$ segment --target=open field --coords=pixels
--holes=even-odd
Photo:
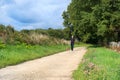
[[[73,76],[75,80],[120,80],[120,54],[111,50],[106,48],[100,47],[90,46],[92,47],[88,47],[88,51],[84,57],[81,64],[80,64],[78,69],[73,73]]]

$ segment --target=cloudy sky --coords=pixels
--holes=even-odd
[[[61,17],[63,11],[67,9],[67,7],[71,0],[0,0],[0,24],[9,25],[11,25],[15,27],[15,29],[19,30],[24,29],[30,29],[39,28],[43,28],[45,29],[50,27],[53,28],[63,28],[63,24],[62,26],[63,21],[62,16]]]

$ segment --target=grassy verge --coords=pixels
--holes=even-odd
[[[17,46],[13,45],[7,45],[5,48],[1,49],[0,50],[0,68],[2,68],[10,65],[14,65],[25,61],[34,59],[39,58],[53,54],[57,53],[58,52],[63,51],[67,49],[68,45],[59,45],[45,46],[38,46],[40,45],[32,46],[23,44],[21,45],[15,45]]]
[[[88,44],[81,42],[76,42],[75,45],[75,47],[83,47],[83,46],[87,47],[92,46],[92,44]]]
[[[77,80],[120,80],[120,54],[118,54],[118,53],[106,48],[100,47],[90,47],[89,46],[88,51],[84,57],[84,58],[81,63],[79,67],[73,74],[74,79]]]

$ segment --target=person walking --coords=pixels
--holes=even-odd
[[[74,36],[71,36],[71,48],[72,52],[74,48],[74,40],[75,42]]]

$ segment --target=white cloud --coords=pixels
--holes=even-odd
[[[70,0],[0,0],[0,23],[3,24],[10,24],[14,26],[15,26],[16,29],[23,29],[27,28],[25,29],[32,28],[30,29],[37,28],[50,28],[48,27],[56,28],[58,27],[59,28],[63,26],[62,23],[63,19],[62,21],[62,16],[61,16],[63,11],[66,10],[67,7],[70,2]]]

